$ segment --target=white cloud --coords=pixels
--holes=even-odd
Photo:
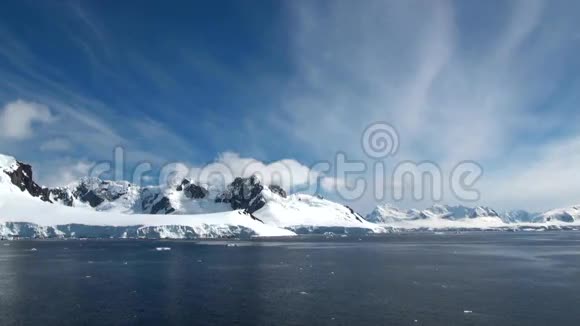
[[[95,163],[87,160],[78,160],[71,158],[63,158],[57,160],[49,161],[45,161],[41,163],[33,163],[33,169],[38,172],[35,176],[39,183],[46,186],[53,187],[64,186],[79,180],[82,177],[88,176],[91,170],[95,165]]]
[[[49,140],[41,144],[40,149],[42,151],[53,151],[60,152],[69,150],[72,146],[71,142],[67,139],[63,138],[57,138]]]
[[[346,180],[325,176],[320,179],[320,185],[325,191],[330,192],[337,192],[340,188],[344,188],[346,185]]]
[[[48,107],[42,104],[20,100],[16,100],[5,105],[3,109],[0,113],[0,137],[18,140],[26,139],[32,137],[34,134],[34,125],[36,124],[49,123],[55,120],[55,118]]]
[[[298,189],[310,192],[316,192],[319,177],[321,181],[321,186],[325,187],[337,184],[332,178],[324,175],[323,173],[305,165],[293,159],[285,159],[267,163],[251,158],[241,157],[238,153],[226,152],[220,155],[216,161],[201,167],[196,167],[192,168],[187,171],[189,177],[201,184],[208,184],[219,188],[231,182],[237,177],[249,177],[255,174],[264,184],[273,184],[281,186],[285,190],[290,191]],[[179,168],[184,169],[184,165]]]

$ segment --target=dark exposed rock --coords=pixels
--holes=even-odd
[[[73,206],[74,198],[72,194],[68,191],[66,189],[58,188],[51,188],[53,189],[49,189],[50,198],[51,198],[56,201],[58,201],[67,206]]]
[[[352,208],[346,205],[344,205],[348,210],[349,208],[350,213],[353,214],[357,221],[361,222],[362,224],[363,220],[363,217],[352,209]]]
[[[215,200],[217,202],[229,203],[233,210],[243,209],[250,213],[252,213],[258,210],[264,206],[265,201],[260,194],[264,188],[256,176],[252,176],[248,178],[237,178],[229,185],[224,193],[217,196]]]
[[[158,197],[160,195],[156,193],[152,193],[149,189],[143,189],[141,192],[141,209],[144,213],[145,212],[149,211],[152,206],[155,202],[155,201]]]
[[[77,187],[73,193],[74,197],[79,199],[82,202],[86,203],[88,202],[90,206],[94,208],[98,206],[106,200],[102,198],[96,194],[93,190],[89,189],[87,185],[86,184],[82,182]]]
[[[106,181],[101,181],[100,187],[99,188],[100,190],[98,194],[99,196],[108,201],[112,201],[116,200],[126,194],[126,192],[116,192],[108,191],[108,187],[111,183],[111,181],[108,181],[104,180]],[[131,187],[130,183],[127,187]]]
[[[162,197],[159,201],[154,204],[151,209],[151,214],[159,214],[157,213],[165,214],[169,214],[174,212],[175,210],[171,205],[170,200],[166,197]]]
[[[170,201],[167,197],[163,196],[159,193],[154,192],[146,188],[141,191],[141,208],[144,213],[155,214],[169,214],[174,212],[175,210],[171,205]]]
[[[40,186],[33,181],[33,174],[31,165],[18,162],[18,167],[9,171],[2,171],[10,177],[11,182],[23,191],[27,191],[33,196],[50,203],[56,202],[68,206],[74,206],[75,200],[85,203],[94,208],[106,202],[114,201],[126,194],[131,185],[110,181],[106,181],[95,178],[83,178],[75,187],[51,188],[45,188]],[[227,188],[224,192],[215,198],[216,202],[228,203],[233,210],[243,210],[255,220],[260,220],[252,214],[264,206],[267,200],[261,194],[265,188],[282,197],[287,197],[286,192],[281,187],[274,185],[268,187],[261,184],[256,175],[248,178],[236,178]],[[175,212],[169,199],[159,192],[143,189],[140,195],[140,205],[143,213],[156,214],[169,214]],[[176,187],[176,191],[182,191],[187,198],[194,199],[200,199],[209,197],[208,190],[185,179]]]
[[[186,179],[184,179],[181,184],[177,186],[176,190],[179,191],[183,191],[186,197],[192,199],[201,199],[206,197],[209,193],[206,189],[193,183]]]
[[[83,178],[79,183],[72,191],[72,196],[82,202],[87,203],[92,207],[96,207],[106,201],[115,201],[127,193],[127,189],[132,186],[129,184],[116,184],[112,181],[101,180],[97,178]]]
[[[33,197],[37,197],[43,201],[52,203],[53,200],[58,201],[67,206],[72,206],[74,199],[73,195],[65,189],[61,188],[48,188],[39,186],[33,179],[33,171],[31,166],[24,163],[18,162],[18,169],[11,171],[4,171],[9,177],[10,175],[11,182],[23,191],[29,192]]]
[[[86,193],[80,196],[79,199],[83,202],[88,202],[90,206],[94,208],[98,206],[105,201],[104,199],[96,195],[94,191],[91,190]]]
[[[477,218],[482,216],[486,216],[499,217],[499,214],[494,210],[490,208],[481,206],[478,206],[471,211],[468,216],[470,218]]]
[[[252,176],[248,178],[237,178],[230,184],[224,192],[216,197],[215,201],[219,203],[228,203],[234,209],[242,209],[251,214],[252,214],[261,208],[266,204],[266,200],[262,195],[262,189],[267,188],[274,193],[282,197],[286,197],[286,191],[280,187],[275,185],[269,186],[265,186],[261,184],[259,179],[255,176]]]
[[[286,191],[279,186],[277,185],[270,185],[269,188],[273,193],[277,194],[282,197],[285,198],[287,197],[287,195]]]
[[[4,171],[10,178],[12,183],[16,186],[22,191],[27,191],[34,197],[38,197],[42,200],[47,202],[51,202],[49,196],[49,189],[39,186],[33,179],[33,173],[32,168],[30,165],[19,162],[17,169],[10,171]]]
[[[205,188],[192,184],[186,188],[185,187],[184,192],[188,198],[193,198],[198,199],[205,198],[208,194],[208,192]]]
[[[258,218],[247,210],[245,210],[241,212],[239,210],[238,213],[245,215],[249,215],[252,219],[260,222],[264,224],[265,224],[262,220]]]
[[[180,185],[179,184],[176,188],[177,191],[183,191],[183,188],[191,183],[190,182],[188,179],[183,179]]]
[[[236,210],[238,209],[242,209],[251,214],[262,208],[265,205],[266,201],[261,193],[267,187],[274,193],[282,197],[286,197],[287,195],[285,191],[280,187],[275,185],[269,186],[265,186],[261,184],[259,179],[255,176],[252,176],[248,178],[244,178],[238,177],[230,184],[224,192],[216,197],[215,201],[220,202],[229,203],[232,209]]]

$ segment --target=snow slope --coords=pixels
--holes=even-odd
[[[296,229],[304,227],[324,227],[352,229],[365,229],[371,232],[384,232],[385,229],[367,221],[361,216],[346,206],[318,197],[302,194],[295,194],[284,198],[272,192],[268,189],[263,189],[262,194],[266,202],[264,207],[253,213],[256,217],[268,224],[291,229]]]
[[[15,158],[13,157],[1,154],[0,155],[0,169],[4,171],[9,170],[7,169],[12,169],[16,166],[17,162]]]
[[[389,204],[377,206],[371,213],[367,215],[366,219],[370,222],[381,224],[391,224],[403,221],[408,221],[425,218],[427,216],[423,216],[420,211],[414,210],[407,210],[401,209]]]
[[[556,209],[546,212],[535,217],[535,222],[544,223],[554,222],[561,221],[559,222],[576,223],[580,223],[580,206],[571,206],[571,207]]]
[[[165,188],[157,187],[139,187],[124,181],[108,181],[95,178],[83,178],[77,182],[63,187],[50,189],[41,187],[35,183],[32,177],[32,168],[7,156],[2,156],[0,163],[1,178],[0,191],[0,221],[4,235],[73,236],[79,225],[83,226],[82,231],[116,236],[142,234],[139,230],[146,230],[161,237],[179,238],[192,237],[191,233],[198,237],[233,236],[237,233],[261,236],[290,236],[296,234],[292,230],[314,232],[321,228],[334,228],[340,232],[347,232],[352,229],[359,229],[365,232],[381,232],[385,229],[368,222],[348,207],[317,197],[306,195],[288,195],[279,187],[262,185],[257,177],[237,178],[221,193],[212,193],[188,180]],[[13,184],[15,179],[22,187]],[[6,173],[12,173],[12,179]]]
[[[14,170],[18,165],[17,161],[13,157],[0,154],[0,192],[4,190],[5,191],[16,191],[16,190],[20,191],[11,181],[9,176],[5,172],[10,172]]]
[[[25,193],[0,190],[0,225],[12,222],[24,222],[44,227],[54,227],[78,224],[89,226],[108,226],[115,227],[138,226],[142,228],[156,228],[168,238],[180,238],[182,237],[171,232],[172,227],[179,226],[188,227],[197,231],[201,238],[205,234],[213,234],[221,236],[212,231],[221,229],[228,230],[233,226],[248,230],[257,236],[290,236],[295,235],[293,232],[273,226],[268,225],[254,219],[240,211],[231,211],[222,213],[189,215],[126,214],[115,212],[101,212],[92,210],[88,208],[76,208],[52,204],[30,197]]]

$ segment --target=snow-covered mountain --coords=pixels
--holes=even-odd
[[[375,223],[383,223],[432,219],[439,219],[455,221],[465,219],[488,218],[501,219],[500,215],[495,211],[489,207],[479,206],[473,208],[464,206],[435,205],[423,210],[410,209],[408,210],[400,209],[389,204],[377,206],[374,211],[367,215],[366,219]]]
[[[382,224],[390,224],[405,221],[424,219],[428,217],[420,211],[411,209],[407,210],[405,209],[401,209],[389,204],[377,206],[371,213],[367,215],[365,219],[370,222]]]
[[[389,204],[377,206],[366,218],[370,222],[399,229],[512,229],[580,229],[580,214],[580,205],[567,208],[554,210],[541,214],[518,210],[499,213],[491,208],[483,206],[472,207],[460,206],[434,205],[423,210],[409,209],[401,209]]]
[[[111,181],[94,178],[83,178],[71,184],[55,188],[42,187],[34,181],[32,167],[9,156],[0,155],[0,237],[104,237],[187,238],[273,236],[288,236],[306,233],[378,233],[401,230],[488,229],[503,230],[580,229],[580,206],[552,210],[541,214],[522,211],[499,212],[484,206],[477,207],[434,205],[425,209],[401,209],[391,205],[380,205],[364,218],[347,206],[318,197],[305,194],[288,194],[279,186],[262,184],[257,177],[237,178],[224,189],[209,189],[185,179],[173,185],[140,187],[125,181]]]
[[[83,178],[72,184],[56,188],[41,187],[34,181],[32,167],[8,156],[0,154],[0,236],[28,236],[47,237],[92,236],[97,235],[119,237],[149,237],[153,236],[175,238],[221,237],[246,236],[285,236],[330,229],[340,232],[384,232],[383,228],[368,222],[350,208],[318,197],[303,194],[289,195],[279,186],[262,184],[257,177],[237,178],[222,191],[211,191],[186,179],[177,184],[165,187],[154,186],[140,187],[125,181],[109,181],[96,178]]]
[[[515,223],[522,222],[526,223],[533,222],[540,214],[541,213],[536,213],[530,212],[523,210],[514,210],[510,211],[502,212],[500,215],[505,222],[508,223]]]
[[[569,223],[580,222],[580,206],[573,206],[565,208],[551,210],[542,214],[540,214],[534,217],[534,222],[542,223],[557,222],[555,221],[565,222]]]

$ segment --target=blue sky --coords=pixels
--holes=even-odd
[[[182,1],[4,1],[0,6],[0,115],[5,130],[0,133],[0,151],[37,165],[40,180],[47,184],[80,176],[95,162],[109,159],[116,144],[125,147],[130,164],[147,161],[157,166],[178,160],[193,167],[218,160],[228,153],[269,163],[288,158],[306,166],[322,160],[331,160],[339,150],[350,158],[373,163],[360,149],[360,136],[367,125],[385,120],[397,128],[401,142],[399,152],[387,162],[390,167],[401,161],[435,161],[445,172],[462,160],[476,160],[486,171],[478,184],[481,194],[480,203],[500,208],[544,209],[580,203],[580,183],[576,173],[580,162],[580,134],[576,127],[580,121],[580,32],[578,28],[580,4],[574,1],[437,1]],[[368,195],[352,205],[365,211],[376,204]],[[402,202],[402,206],[422,206],[429,203]]]

